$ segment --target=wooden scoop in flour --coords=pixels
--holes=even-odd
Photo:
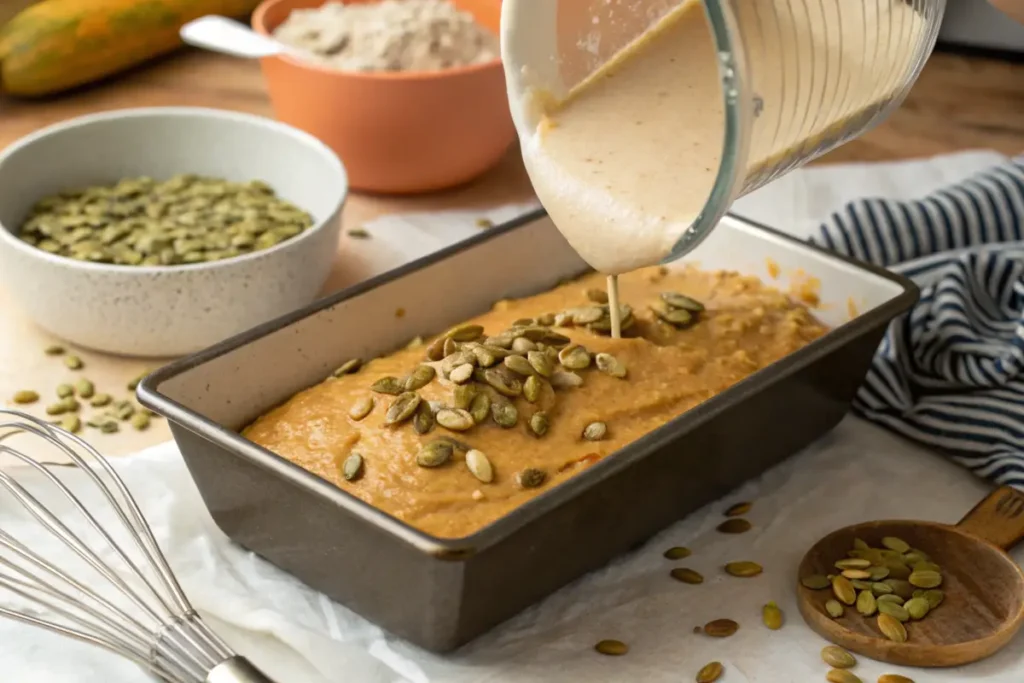
[[[827,640],[866,657],[890,663],[918,667],[942,667],[962,665],[988,657],[1010,641],[1024,623],[1024,572],[1006,552],[1024,538],[1024,494],[1005,486],[990,494],[954,526],[922,521],[874,521],[842,528],[820,540],[805,556],[798,571],[798,604],[804,619],[812,629]],[[895,537],[928,555],[931,561],[941,567],[943,602],[920,621],[911,620],[904,624],[909,637],[906,643],[893,642],[882,635],[878,626],[878,613],[865,617],[852,605],[844,605],[844,615],[834,619],[826,612],[826,602],[836,598],[832,589],[812,590],[799,581],[809,576],[840,574],[834,563],[848,557],[857,538],[874,548],[883,548],[882,538]]]

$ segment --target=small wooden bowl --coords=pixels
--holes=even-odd
[[[945,601],[924,619],[905,624],[910,637],[907,643],[896,643],[882,636],[877,625],[877,614],[866,618],[846,604],[844,617],[833,619],[825,612],[824,604],[834,597],[832,590],[810,590],[798,582],[798,605],[805,620],[815,632],[830,641],[862,656],[894,664],[918,667],[942,667],[962,665],[988,657],[1009,642],[1024,623],[1024,572],[1006,552],[1024,537],[1024,494],[1007,487],[997,490],[978,505],[956,526],[920,521],[875,521],[843,528],[821,539],[803,558],[797,579],[815,574],[838,574],[833,562],[847,557],[856,537],[875,547],[882,547],[881,538],[895,535],[928,555],[943,569]]]

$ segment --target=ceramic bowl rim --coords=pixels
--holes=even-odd
[[[348,197],[349,183],[346,168],[336,153],[317,138],[290,125],[259,115],[205,107],[170,106],[118,109],[75,117],[44,127],[17,140],[0,152],[0,169],[17,153],[55,134],[86,127],[99,122],[162,117],[179,119],[204,118],[251,124],[289,137],[292,142],[305,146],[320,155],[337,173],[341,182],[337,191],[337,196],[326,216],[298,235],[269,248],[211,262],[152,266],[139,266],[81,261],[47,252],[21,241],[9,226],[0,225],[0,244],[5,244],[29,257],[61,267],[96,273],[101,272],[129,275],[167,275],[177,273],[190,273],[229,268],[270,257],[311,239],[337,219]]]
[[[294,67],[329,77],[346,78],[365,82],[396,83],[428,82],[445,80],[468,75],[495,70],[504,75],[502,60],[499,53],[494,59],[479,63],[436,70],[421,70],[398,72],[378,71],[368,72],[344,71],[301,60],[285,54],[279,54],[267,58],[280,60]],[[289,0],[262,0],[252,14],[251,23],[252,29],[261,35],[271,37],[265,18],[271,7],[291,1]],[[493,0],[499,4],[502,0]]]

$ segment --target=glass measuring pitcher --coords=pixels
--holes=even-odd
[[[600,271],[615,273],[680,257],[696,247],[708,235],[735,199],[872,128],[902,102],[933,48],[946,4],[943,0],[503,0],[502,51],[512,112],[534,188],[556,224],[582,256]]]

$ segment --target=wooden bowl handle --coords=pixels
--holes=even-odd
[[[957,527],[989,542],[1005,550],[1009,550],[1024,538],[1024,493],[1007,486],[994,491],[979,503],[958,523]]]

